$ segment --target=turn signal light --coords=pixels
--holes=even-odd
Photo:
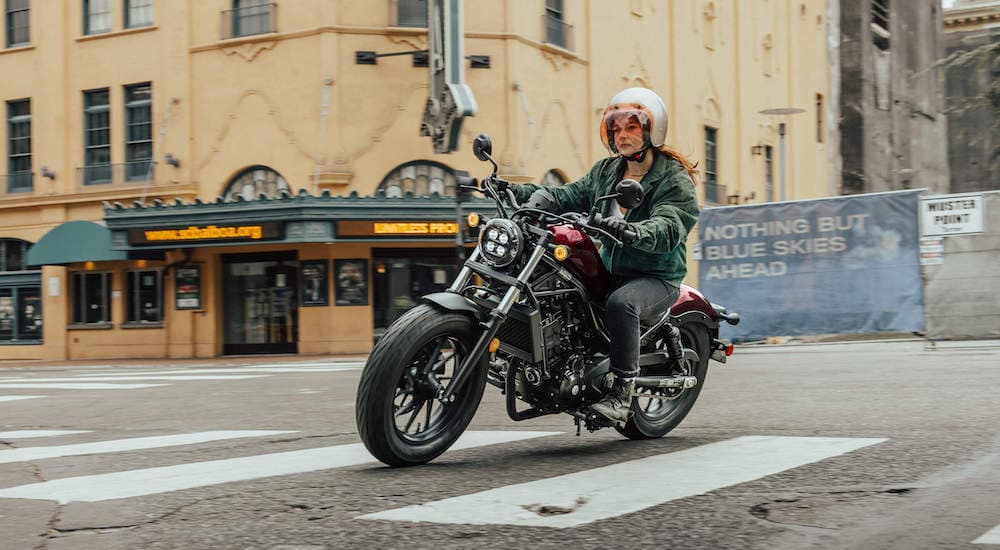
[[[726,348],[725,352],[727,357],[732,355],[734,351],[734,346],[733,344],[729,344]]]
[[[499,348],[500,344],[499,338],[495,338],[490,341],[488,348],[489,352],[492,353],[496,352]]]
[[[480,222],[480,217],[478,213],[474,212],[467,215],[467,223],[470,228],[473,228],[478,226]]]
[[[561,262],[565,260],[569,257],[570,253],[569,248],[565,245],[559,245],[554,248],[553,254],[556,260]]]

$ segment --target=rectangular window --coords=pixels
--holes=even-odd
[[[89,35],[109,32],[111,29],[111,0],[84,0],[84,34]]]
[[[30,4],[28,0],[6,0],[6,46],[10,47],[28,44],[30,42],[29,25]]]
[[[765,196],[767,202],[773,202],[774,198],[773,171],[773,147],[769,145],[764,146],[765,168]]]
[[[720,195],[717,174],[717,129],[706,126],[705,128],[705,201],[718,204]]]
[[[0,288],[0,342],[23,341],[37,343],[42,340],[42,321],[40,288],[36,286],[25,286],[23,287]]]
[[[7,102],[8,130],[8,174],[7,191],[11,193],[24,192],[29,192],[33,189],[32,169],[31,116],[30,105],[30,99]]]
[[[161,270],[145,270],[143,271],[131,271],[126,273],[126,321],[134,323],[161,323],[163,319],[162,308],[162,283]]]
[[[889,4],[890,0],[870,0],[870,7],[871,19],[870,26],[872,33],[872,38],[874,43],[879,49],[888,50],[890,43],[890,9]]]
[[[824,142],[825,125],[824,122],[824,100],[823,95],[816,93],[816,128],[817,130],[816,139],[819,144]]]
[[[546,0],[545,17],[545,42],[562,47],[567,47],[567,29],[564,21],[563,0]]]
[[[109,90],[103,89],[84,92],[85,140],[85,155],[84,184],[111,183]]]
[[[76,324],[102,324],[111,322],[110,311],[111,273],[103,272],[98,273],[90,272],[74,272],[72,276],[73,313],[72,322]]]
[[[27,250],[30,245],[28,242],[17,239],[0,239],[0,272],[10,272],[28,270],[24,262]]]
[[[234,32],[232,36],[247,36],[274,32],[272,24],[272,13],[274,5],[266,0],[233,0],[233,6],[232,23]]]
[[[427,0],[398,0],[397,13],[397,26],[402,27],[417,27],[426,28],[428,25],[428,5]]]
[[[147,83],[125,87],[125,124],[126,142],[125,140],[126,179],[130,181],[149,179],[151,175],[152,161],[151,84]]]
[[[125,0],[124,18],[124,28],[135,28],[153,25],[153,0]]]

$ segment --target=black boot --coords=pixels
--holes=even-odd
[[[631,405],[635,383],[634,378],[622,378],[618,376],[614,376],[614,380],[608,393],[603,400],[591,406],[593,411],[611,420],[621,422],[626,422],[632,414]]]

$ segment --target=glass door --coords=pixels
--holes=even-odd
[[[227,255],[223,257],[223,282],[225,338],[223,349],[223,354],[297,353],[298,329],[298,297],[297,292],[298,262],[286,253],[246,255]]]

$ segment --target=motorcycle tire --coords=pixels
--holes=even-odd
[[[474,345],[478,333],[477,323],[468,315],[444,310],[434,304],[422,304],[410,310],[393,323],[376,345],[365,366],[359,384],[356,402],[356,419],[360,437],[371,454],[380,461],[390,466],[411,466],[427,463],[443,453],[461,436],[476,412],[485,388],[487,368],[485,355],[448,405],[442,405],[435,397],[434,387],[427,383],[427,369],[440,370],[440,376],[433,374],[437,384],[447,386],[451,379],[445,376],[450,366],[452,374]],[[411,433],[412,425],[419,414],[425,423],[421,433],[421,422],[416,422],[416,433]],[[438,412],[437,416],[432,415],[435,406]],[[399,424],[407,423],[401,431]]]
[[[663,400],[634,398],[631,405],[633,413],[627,422],[615,426],[616,430],[627,438],[634,440],[654,439],[662,437],[675,428],[688,414],[696,401],[705,382],[710,352],[710,337],[705,326],[695,322],[689,322],[677,326],[681,333],[682,348],[694,350],[699,358],[690,373],[698,378],[698,384],[692,388],[686,389],[674,400]],[[640,400],[647,401],[643,405]],[[651,405],[656,407],[650,409]]]

